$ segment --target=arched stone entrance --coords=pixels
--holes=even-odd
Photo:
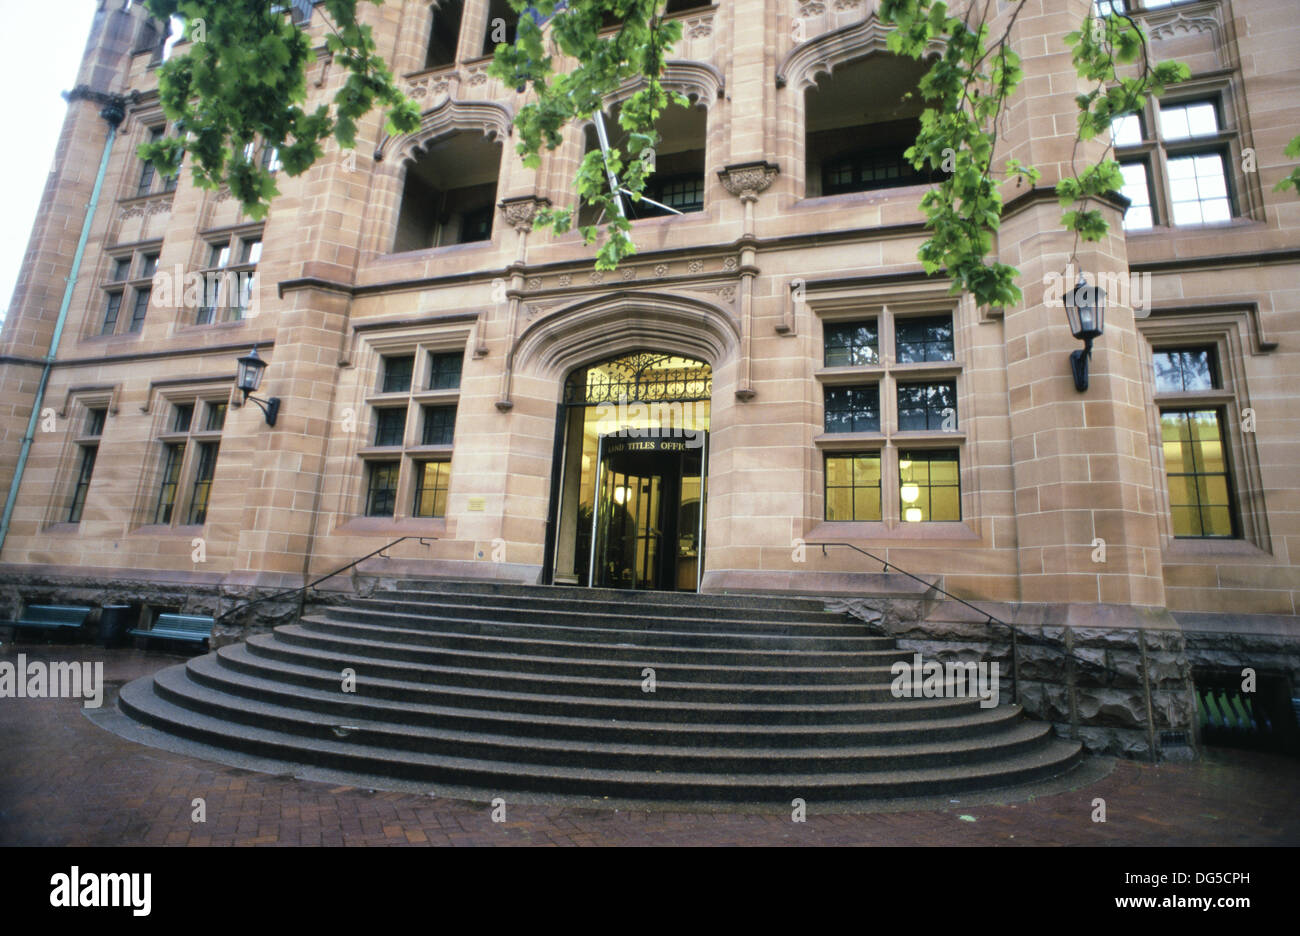
[[[594,577],[618,587],[698,588],[704,544],[699,522],[692,538],[677,538],[657,555],[666,556],[678,549],[694,563],[694,581],[688,567],[638,578],[635,572],[593,576],[592,533],[599,517],[595,493],[600,483],[601,435],[615,437],[623,449],[610,449],[611,464],[624,481],[605,479],[612,498],[616,488],[632,488],[625,478],[670,475],[673,501],[684,495],[707,529],[707,466],[712,452],[725,452],[734,415],[740,327],[733,311],[702,296],[627,289],[584,298],[532,320],[515,340],[502,387],[502,397],[520,402],[513,412],[535,412],[545,393],[555,405],[541,581],[556,584],[590,584]],[[659,464],[637,463],[636,452],[663,455]],[[683,464],[664,467],[670,454]],[[665,544],[670,531],[655,526]],[[688,525],[678,516],[677,531]]]
[[[548,544],[546,563],[552,582],[607,587],[697,591],[703,568],[707,483],[707,462],[713,375],[709,363],[668,352],[641,350],[575,368],[565,379],[561,418],[557,422],[557,449],[551,509],[553,541]]]

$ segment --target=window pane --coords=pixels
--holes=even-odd
[[[436,407],[424,407],[424,424],[421,443],[424,445],[451,445],[453,441],[456,415],[456,406],[438,406]]]
[[[401,446],[404,440],[407,410],[404,406],[399,408],[376,409],[376,427],[375,446]]]
[[[92,476],[97,454],[97,446],[83,446],[81,450],[82,456],[77,478],[67,518],[69,523],[77,523],[81,521],[86,496]]]
[[[383,371],[382,392],[406,392],[410,390],[414,360],[414,356],[383,357]]]
[[[367,494],[366,516],[394,516],[399,467],[399,462],[379,462],[370,464]]]
[[[880,522],[881,516],[880,453],[825,456],[825,519],[830,521]]]
[[[1153,223],[1148,175],[1145,163],[1123,163],[1120,170],[1124,180],[1121,192],[1131,203],[1123,219],[1123,225],[1125,229],[1137,230],[1151,227]]]
[[[110,293],[107,299],[107,303],[103,325],[101,329],[101,334],[112,334],[115,330],[122,300],[122,293]]]
[[[84,435],[89,436],[98,436],[102,434],[106,419],[107,410],[102,408],[92,408],[87,410],[87,415],[84,430]]]
[[[185,443],[170,444],[165,447],[158,499],[153,519],[155,524],[167,524],[171,521],[185,448]]]
[[[961,520],[959,467],[955,451],[900,451],[899,473],[900,516],[904,522],[953,522]]]
[[[188,432],[190,428],[192,420],[194,408],[194,404],[178,404],[175,408],[175,414],[172,427],[172,432]]]
[[[135,333],[142,330],[143,322],[146,316],[151,294],[150,289],[141,289],[136,292],[135,301],[129,326],[129,331]]]
[[[1137,114],[1128,114],[1114,119],[1111,123],[1111,132],[1114,145],[1118,147],[1140,144],[1142,140],[1142,131],[1140,119]]]
[[[1171,158],[1168,163],[1172,197],[1173,220],[1175,224],[1197,224],[1231,219],[1231,209],[1227,194],[1226,176],[1223,157],[1218,153],[1206,153]]]
[[[224,427],[224,423],[227,415],[228,403],[209,403],[207,406],[207,418],[205,426],[205,431],[221,431]]]
[[[825,329],[825,363],[827,367],[872,365],[878,363],[878,334],[875,320],[863,322],[828,324]]]
[[[416,491],[413,515],[419,517],[444,517],[446,510],[446,500],[449,472],[449,462],[421,462],[416,464]]]
[[[211,485],[214,475],[219,443],[213,442],[199,443],[193,488],[186,523],[196,525],[205,523],[210,494]]]
[[[895,321],[896,344],[896,358],[899,363],[912,363],[930,361],[950,361],[954,359],[952,316],[935,316],[920,318],[900,318]]]
[[[1172,523],[1176,537],[1231,537],[1236,535],[1234,501],[1224,450],[1221,415],[1215,410],[1162,412],[1161,416],[1164,453]]]
[[[459,388],[461,376],[462,352],[439,352],[430,354],[430,378],[428,390]]]
[[[827,432],[865,432],[880,431],[879,388],[875,384],[855,387],[828,387],[825,391],[825,428]]]

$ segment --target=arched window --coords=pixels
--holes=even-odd
[[[427,69],[452,65],[456,60],[463,10],[463,0],[444,0],[432,8],[432,22],[424,67]]]
[[[622,150],[625,161],[640,158],[653,159],[653,173],[647,181],[643,199],[635,203],[625,195],[623,202],[627,217],[634,219],[669,216],[679,212],[683,214],[701,211],[704,206],[707,109],[698,105],[685,108],[671,104],[662,114],[656,127],[661,139],[652,153],[629,152],[628,135],[618,123],[619,108],[614,107],[604,120],[610,146]],[[584,154],[600,149],[598,135],[594,123],[586,128]],[[588,205],[583,205],[578,216],[581,224],[600,223],[596,210]]]
[[[916,87],[928,64],[887,54],[875,54],[840,65],[806,89],[805,105],[806,196],[813,197],[928,183],[936,180],[928,170],[915,170],[903,154],[913,143],[920,128],[919,115],[924,106]]]
[[[496,192],[503,145],[484,134],[471,131],[457,131],[436,139],[419,150],[407,167],[393,250],[399,252],[464,243],[490,240],[496,203]]]

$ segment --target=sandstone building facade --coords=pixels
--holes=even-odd
[[[1044,170],[1037,188],[1010,186],[996,257],[1019,268],[1025,301],[1010,309],[980,308],[919,268],[921,177],[900,156],[916,129],[918,64],[889,55],[872,0],[674,0],[668,8],[685,26],[665,79],[692,102],[665,115],[650,196],[677,212],[634,204],[636,255],[612,272],[600,272],[579,236],[529,230],[539,205],[576,205],[571,176],[596,133],[576,125],[535,172],[520,164],[510,123],[521,97],[487,76],[494,24],[514,16],[500,0],[409,0],[368,10],[381,49],[424,114],[419,132],[392,139],[374,114],[362,124],[355,153],[331,151],[302,177],[277,176],[280,192],[264,222],[247,218],[230,194],[158,177],[135,155],[138,144],[169,130],[155,93],[162,34],[137,5],[101,3],[0,345],[0,490],[10,489],[73,265],[80,261],[0,555],[8,604],[80,590],[157,609],[210,610],[249,590],[299,585],[402,536],[412,537],[362,567],[431,575],[682,590],[802,592],[830,597],[912,593],[910,581],[830,542],[853,544],[1012,620],[1294,635],[1300,586],[1300,420],[1291,401],[1300,365],[1300,199],[1271,189],[1290,168],[1282,150],[1300,122],[1300,28],[1289,0],[1127,1],[1151,35],[1154,56],[1188,62],[1194,78],[1114,130],[1128,200],[1105,204],[1113,235],[1074,254],[1051,187],[1071,159],[1078,81],[1061,40],[1086,16],[1088,0],[1030,0],[1013,27],[1027,76],[999,136],[1000,151]],[[1086,393],[1075,390],[1067,358],[1075,347],[1053,280],[1135,273],[1138,289],[1111,294]],[[282,401],[274,427],[234,389],[236,359],[255,347],[269,365],[260,395]],[[77,250],[111,127],[100,111],[116,102],[122,110],[82,252]],[[341,77],[323,52],[308,76],[312,95],[330,95]],[[185,296],[192,273],[223,289]]]

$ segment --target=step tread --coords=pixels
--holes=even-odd
[[[822,713],[860,712],[865,716],[881,712],[895,712],[903,708],[916,710],[978,707],[977,700],[968,698],[926,699],[909,699],[883,702],[836,703],[814,702],[790,703],[745,703],[690,701],[673,701],[656,698],[638,699],[635,703],[639,709],[661,710],[665,712],[753,712],[757,714],[799,712]],[[629,706],[633,700],[621,698],[532,693],[483,687],[412,683],[377,678],[364,680],[367,684],[430,691],[473,698],[497,698],[509,700],[578,705]],[[318,676],[319,672],[307,667],[299,667],[303,674]],[[293,671],[290,664],[273,661],[286,671]]]
[[[751,747],[740,749],[717,747],[696,747],[546,739],[477,733],[387,721],[373,718],[348,716],[342,724],[362,730],[380,731],[418,738],[488,742],[504,746],[531,747],[555,751],[592,752],[676,756],[712,756],[748,759],[806,757],[812,758],[905,756],[911,754],[939,754],[999,747],[1043,737],[1051,731],[1049,724],[1022,721],[1010,723],[997,734],[966,739],[860,746],[786,748],[772,747]],[[194,665],[207,657],[192,661],[184,667],[173,668],[158,681],[179,693],[183,682],[185,694],[214,703],[246,711],[250,709],[249,699],[192,681],[188,669],[221,668],[212,663]],[[282,719],[320,727],[340,726],[340,716],[259,700],[252,703],[255,708]],[[268,680],[251,677],[239,680],[251,687],[284,692],[285,687]],[[313,698],[331,698],[326,692],[310,691]]]
[[[1067,765],[1079,752],[1080,743],[1050,739],[1040,750],[983,764],[842,773],[802,774],[713,774],[689,772],[654,772],[557,766],[455,758],[412,751],[395,752],[384,748],[318,739],[303,739],[271,730],[217,719],[181,707],[153,694],[147,678],[125,685],[120,696],[127,705],[179,726],[189,726],[222,736],[246,738],[276,744],[291,751],[308,747],[345,758],[458,769],[505,779],[526,776],[562,780],[602,781],[642,785],[689,785],[703,790],[732,788],[740,786],[788,787],[796,791],[856,787],[891,787],[921,782],[962,784],[976,779],[997,777]]]
[[[711,648],[703,647],[638,645],[633,643],[599,643],[541,638],[534,635],[513,636],[406,628],[358,622],[340,622],[313,616],[302,617],[303,624],[354,628],[373,634],[396,633],[417,636],[433,635],[450,638],[461,638],[508,643],[534,643],[546,646],[584,647],[597,651],[611,648],[659,652],[716,653],[743,653],[762,658],[772,658],[798,656],[841,656],[846,659],[875,655],[882,657],[899,654],[899,648],[885,648],[873,650],[775,649],[763,649],[740,647]],[[419,648],[418,644],[407,641],[376,641],[372,643],[405,648]],[[280,625],[287,628],[296,625]],[[319,632],[309,632],[322,636]]]
[[[491,653],[455,648],[436,648],[438,653],[467,659],[520,664],[538,663],[619,668],[634,667],[634,663],[595,658],[546,656],[500,652]],[[680,663],[671,666],[700,670],[737,673],[751,673],[755,675],[804,674],[859,672],[863,674],[890,673],[889,665],[851,667],[847,666],[800,666],[780,667],[728,666],[697,663]],[[250,635],[246,643],[259,646],[274,642],[286,652],[324,659],[344,659],[341,651],[325,650],[277,641],[274,634]],[[417,671],[424,669],[424,664],[356,654],[347,654],[347,660],[365,661],[372,664]],[[310,635],[316,632],[292,625],[282,625],[276,629],[276,633],[297,633]],[[387,644],[357,641],[359,645],[370,644],[392,646],[409,646],[405,644]]]

